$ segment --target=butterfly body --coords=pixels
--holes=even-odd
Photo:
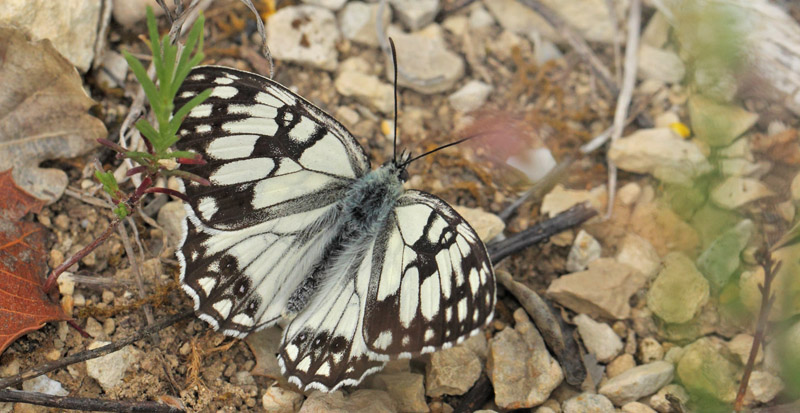
[[[425,192],[404,189],[407,156],[372,170],[362,148],[343,126],[319,109],[273,81],[254,74],[221,67],[194,68],[178,93],[176,108],[207,87],[213,89],[210,99],[192,110],[181,127],[179,149],[200,152],[208,164],[188,166],[187,171],[209,178],[210,187],[187,182],[186,228],[179,254],[183,289],[193,298],[198,316],[226,334],[239,337],[287,319],[278,359],[286,377],[302,389],[332,390],[360,382],[365,376],[380,369],[387,360],[446,348],[478,332],[492,317],[495,298],[494,275],[485,248],[470,226],[447,203]]]

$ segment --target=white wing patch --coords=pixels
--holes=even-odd
[[[253,181],[262,180],[268,176],[275,166],[274,160],[270,158],[249,158],[224,164],[212,174],[209,178],[212,183],[216,185],[233,185]]]

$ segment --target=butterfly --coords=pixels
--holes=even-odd
[[[182,287],[193,300],[197,316],[226,335],[242,338],[249,333],[288,319],[277,357],[284,375],[301,389],[329,391],[356,384],[394,358],[405,358],[451,346],[478,332],[492,319],[495,302],[495,275],[485,247],[469,224],[447,203],[428,193],[403,188],[410,156],[403,155],[374,170],[364,150],[340,122],[280,84],[262,76],[225,67],[205,66],[194,68],[178,91],[174,106],[179,108],[203,90],[212,89],[210,98],[190,111],[180,127],[178,149],[198,152],[208,162],[203,165],[185,165],[185,170],[210,180],[209,187],[188,180],[183,188],[188,198],[182,243],[178,251]]]

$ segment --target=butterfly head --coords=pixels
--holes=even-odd
[[[398,158],[389,162],[392,166],[401,182],[406,182],[409,178],[409,174],[407,168],[410,162],[411,158],[411,154],[403,150]]]

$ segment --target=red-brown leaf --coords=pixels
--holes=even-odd
[[[45,294],[42,289],[42,283],[47,270],[44,250],[45,228],[38,223],[19,221],[28,211],[38,211],[45,202],[32,197],[14,184],[10,170],[0,173],[0,354],[17,338],[29,332],[41,328],[47,321],[65,320],[69,318],[63,311],[60,305]]]

